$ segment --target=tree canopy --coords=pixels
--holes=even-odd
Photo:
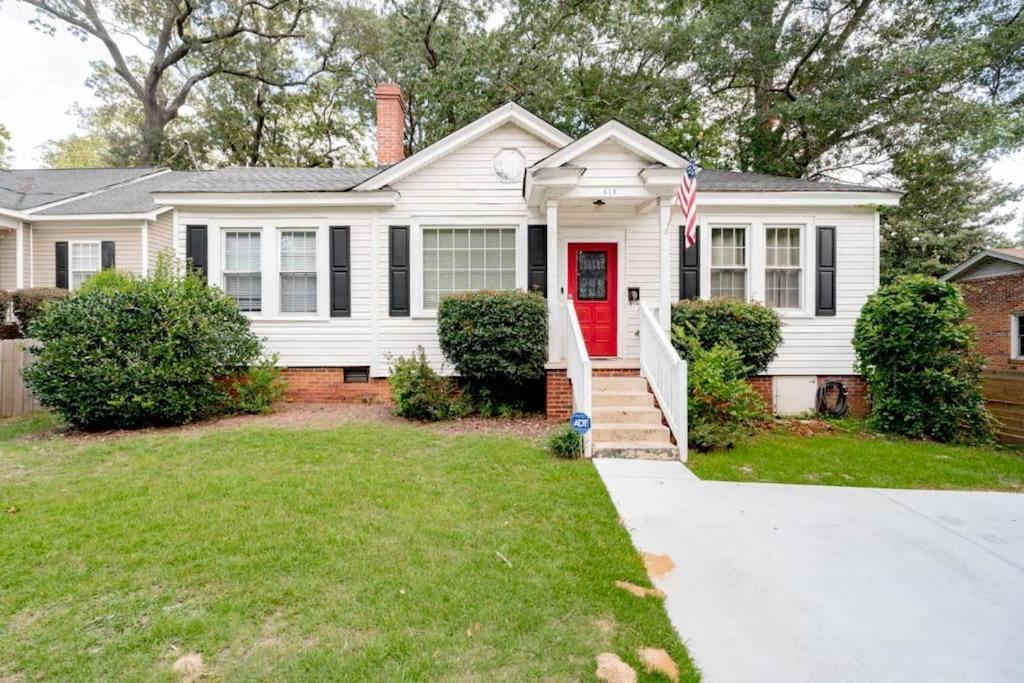
[[[1024,4],[1019,0],[645,0],[392,0],[381,5],[313,0],[24,0],[40,9],[39,25],[51,31],[61,24],[106,44],[112,60],[95,66],[90,82],[101,104],[80,111],[83,133],[55,143],[49,161],[62,164],[100,157],[112,164],[159,163],[179,168],[243,165],[334,166],[370,162],[373,85],[385,81],[400,82],[408,102],[406,149],[416,151],[505,102],[514,100],[573,135],[615,117],[677,151],[690,153],[698,143],[703,166],[803,177],[863,180],[906,189],[904,205],[883,215],[886,272],[941,272],[977,248],[999,239],[993,228],[1007,220],[1007,204],[1021,189],[997,184],[987,176],[990,161],[1024,145]],[[150,58],[133,57],[120,45],[131,39],[143,43]],[[185,103],[196,111],[191,117],[179,116]]]

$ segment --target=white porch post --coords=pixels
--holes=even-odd
[[[15,259],[16,281],[16,287],[20,289],[25,287],[25,222],[19,222],[16,231],[16,255]]]
[[[558,202],[549,200],[546,204],[546,248],[547,254],[546,261],[547,293],[549,316],[549,343],[548,360],[553,363],[562,359],[562,329],[561,318],[559,309],[560,301],[558,294],[558,273],[559,265],[557,261],[557,214]]]
[[[663,329],[668,330],[670,326],[671,315],[670,268],[671,241],[670,239],[671,199],[661,198],[659,202],[659,282],[658,315],[659,323]]]

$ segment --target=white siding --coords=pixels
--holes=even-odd
[[[470,222],[474,217],[493,221],[495,217],[507,218],[507,224],[544,223],[543,217],[530,212],[523,199],[521,182],[503,183],[492,173],[493,156],[503,148],[518,149],[525,157],[528,166],[553,152],[553,147],[510,123],[458,149],[431,165],[395,183],[401,198],[397,207],[380,213],[377,241],[377,306],[379,313],[379,352],[372,367],[373,375],[385,375],[388,368],[388,355],[407,355],[422,345],[433,364],[440,367],[443,361],[436,334],[436,319],[428,316],[393,318],[389,316],[388,281],[388,226],[396,225],[443,223],[447,218]],[[526,253],[517,254],[521,265],[525,263]]]
[[[148,230],[148,256],[149,272],[154,273],[161,252],[167,252],[173,255],[174,248],[173,231],[173,211],[165,211],[155,220],[149,221]]]

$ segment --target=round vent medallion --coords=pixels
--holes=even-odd
[[[500,150],[495,156],[493,163],[493,170],[498,179],[504,182],[520,182],[525,168],[525,158],[519,150],[510,148]]]

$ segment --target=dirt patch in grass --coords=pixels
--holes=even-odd
[[[276,405],[274,412],[266,415],[239,415],[218,417],[182,426],[156,427],[133,430],[110,430],[90,432],[57,426],[30,433],[20,438],[36,440],[62,436],[74,442],[86,444],[110,441],[136,436],[153,436],[169,434],[200,435],[213,431],[265,426],[269,427],[329,429],[348,423],[369,422],[397,425],[417,425],[435,432],[447,435],[483,435],[496,434],[522,437],[533,440],[543,439],[561,423],[548,420],[544,415],[532,414],[506,418],[483,418],[474,416],[439,423],[421,423],[394,416],[390,406],[381,404],[283,402]]]

